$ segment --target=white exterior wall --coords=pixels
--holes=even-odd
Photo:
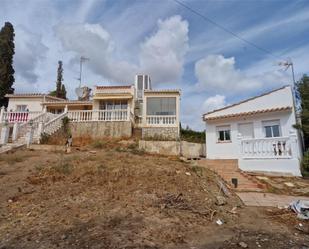
[[[279,120],[280,124],[281,131],[281,136],[288,137],[291,130],[296,130],[292,127],[295,123],[295,117],[293,111],[283,111],[285,112],[269,113],[261,114],[248,117],[243,117],[235,119],[229,119],[217,121],[212,121],[206,122],[206,136],[207,158],[212,159],[238,159],[240,155],[239,146],[237,137],[239,132],[238,129],[238,125],[242,123],[253,123],[254,134],[254,138],[263,138],[265,137],[263,125],[263,121]],[[231,142],[218,142],[217,131],[216,126],[230,125],[231,129]],[[300,151],[298,150],[298,155],[300,156]]]
[[[294,106],[292,90],[290,86],[287,86],[283,88],[253,99],[244,102],[212,113],[206,114],[207,118],[215,117],[217,116],[233,114],[246,112],[262,110],[274,108],[278,108],[290,106],[290,107]]]
[[[30,112],[35,112],[44,110],[41,104],[43,101],[44,97],[32,97],[34,98],[28,97],[24,98],[20,97],[18,98],[9,98],[8,108],[7,109],[8,111],[13,110],[11,111],[16,111],[17,105],[26,105]]]

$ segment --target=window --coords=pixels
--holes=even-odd
[[[264,121],[263,124],[265,135],[265,137],[280,137],[280,124],[279,120],[274,120],[276,121]]]
[[[128,105],[127,100],[110,100],[106,101],[100,101],[99,108],[101,110],[115,110],[113,109],[120,110],[126,110]]]
[[[176,97],[148,97],[147,100],[147,115],[176,115]]]
[[[219,142],[226,141],[231,141],[230,126],[228,125],[226,126],[221,126],[217,127],[218,140]]]
[[[24,112],[27,111],[27,105],[17,105],[16,107],[16,111],[20,112]]]

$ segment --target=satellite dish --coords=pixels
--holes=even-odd
[[[78,98],[79,99],[83,97],[83,95],[84,89],[81,87],[79,87],[75,89],[75,92]]]

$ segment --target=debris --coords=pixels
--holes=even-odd
[[[284,182],[284,186],[285,185],[289,187],[295,187],[295,185],[291,182]]]
[[[304,233],[309,234],[309,226],[305,227],[302,223],[300,223],[294,227],[296,228],[296,229]]]
[[[185,172],[186,175],[191,176],[191,173],[189,172]]]
[[[296,200],[298,201],[295,201],[290,204],[290,208],[296,213],[297,213],[297,218],[305,220],[309,219],[309,201],[300,200]]]
[[[98,151],[89,151],[89,153],[94,154],[98,153],[96,152]]]
[[[237,210],[236,212],[237,208],[238,207],[233,207],[232,210],[228,211],[229,213],[233,214],[237,214]]]
[[[216,224],[221,225],[219,226],[223,225],[223,221],[219,219],[216,221]]]
[[[217,178],[216,181],[219,188],[219,193],[220,193],[222,189],[222,191],[226,196],[230,196],[231,195],[229,191],[225,185],[221,180]]]
[[[269,180],[269,178],[264,176],[256,176],[257,179],[262,180]]]
[[[215,204],[219,206],[225,205],[227,202],[225,197],[221,196],[216,196],[216,199]]]
[[[238,245],[243,248],[248,248],[248,245],[244,242],[240,242]]]

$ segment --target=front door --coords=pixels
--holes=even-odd
[[[243,124],[239,124],[239,132],[242,136],[244,138],[254,138],[254,136],[253,123],[241,123]]]

